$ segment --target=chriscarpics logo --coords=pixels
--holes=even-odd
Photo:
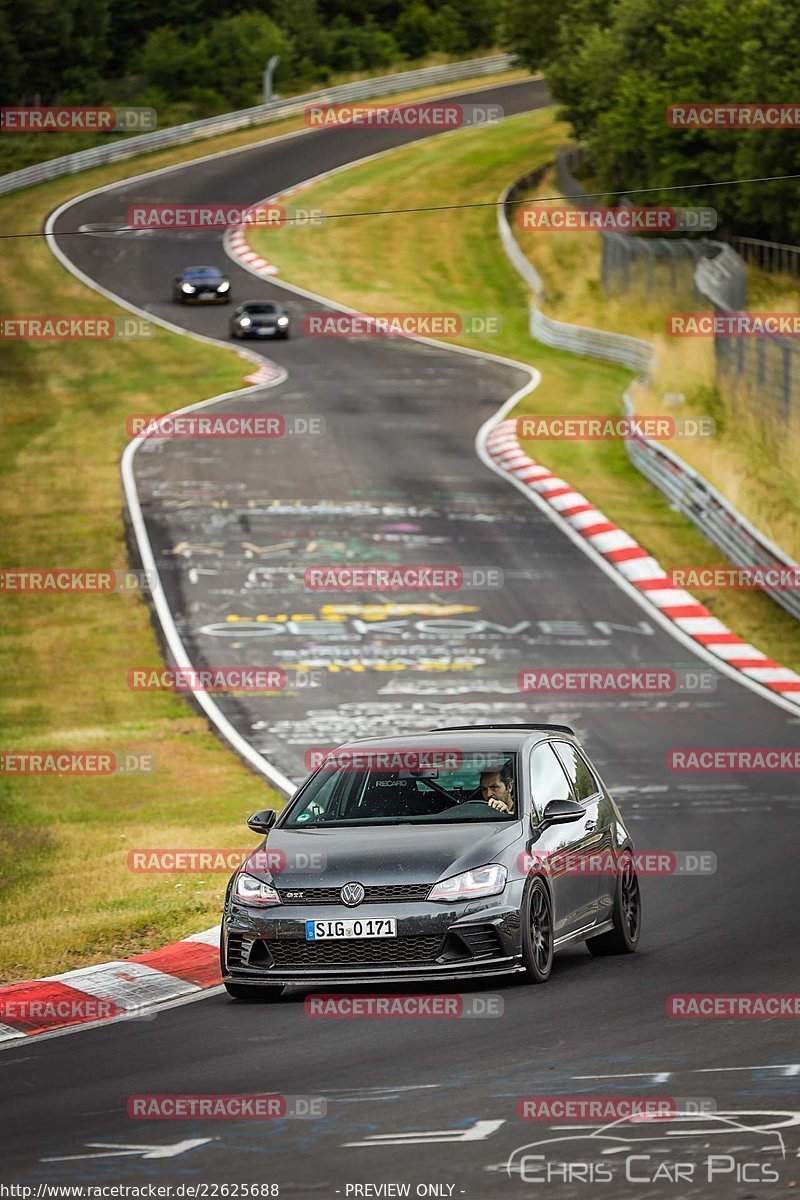
[[[582,1185],[623,1184],[649,1188],[666,1185],[671,1195],[703,1194],[710,1184],[728,1186],[728,1195],[739,1194],[740,1187],[753,1187],[753,1195],[776,1193],[758,1193],[759,1185],[788,1183],[788,1153],[784,1135],[800,1126],[800,1113],[761,1111],[711,1112],[707,1106],[688,1105],[664,1115],[642,1112],[601,1125],[572,1123],[569,1133],[553,1133],[516,1148],[502,1167],[510,1178],[516,1175],[523,1184]]]

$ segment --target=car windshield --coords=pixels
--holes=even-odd
[[[278,311],[277,305],[270,303],[249,303],[243,306],[242,311],[249,314],[273,314]]]
[[[218,268],[212,267],[187,268],[184,273],[184,278],[189,279],[218,279],[222,278],[222,273]]]
[[[408,760],[407,752],[400,750],[336,750],[293,802],[281,826],[292,828],[464,822],[507,822],[517,819],[518,809],[515,798],[516,754],[512,751],[462,753],[457,751],[424,750],[414,753],[411,767],[404,765]]]

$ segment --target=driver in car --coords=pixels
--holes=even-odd
[[[501,768],[494,770],[487,769],[481,772],[479,785],[482,798],[491,808],[508,813],[514,813],[514,799],[513,792],[514,782],[511,767],[507,762]]]

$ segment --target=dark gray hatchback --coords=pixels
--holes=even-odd
[[[468,979],[514,972],[538,984],[549,977],[555,950],[582,940],[596,954],[631,953],[639,945],[641,904],[632,843],[617,806],[568,726],[508,725],[435,730],[419,735],[351,742],[333,752],[297,791],[276,822],[272,809],[253,815],[248,826],[269,836],[232,877],[226,895],[221,938],[221,965],[225,987],[234,998],[277,997],[287,984],[306,986]]]

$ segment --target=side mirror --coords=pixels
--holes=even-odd
[[[267,835],[269,829],[274,826],[276,819],[276,812],[272,809],[258,811],[250,817],[247,822],[248,827],[254,832]]]
[[[541,822],[537,822],[535,814],[531,813],[531,829],[533,841],[537,840],[540,834],[547,828],[552,825],[572,822],[578,820],[586,811],[585,807],[570,799],[553,799],[546,805]]]
[[[572,799],[553,799],[546,806],[543,815],[542,825],[549,825],[573,822],[585,814],[586,808]]]

